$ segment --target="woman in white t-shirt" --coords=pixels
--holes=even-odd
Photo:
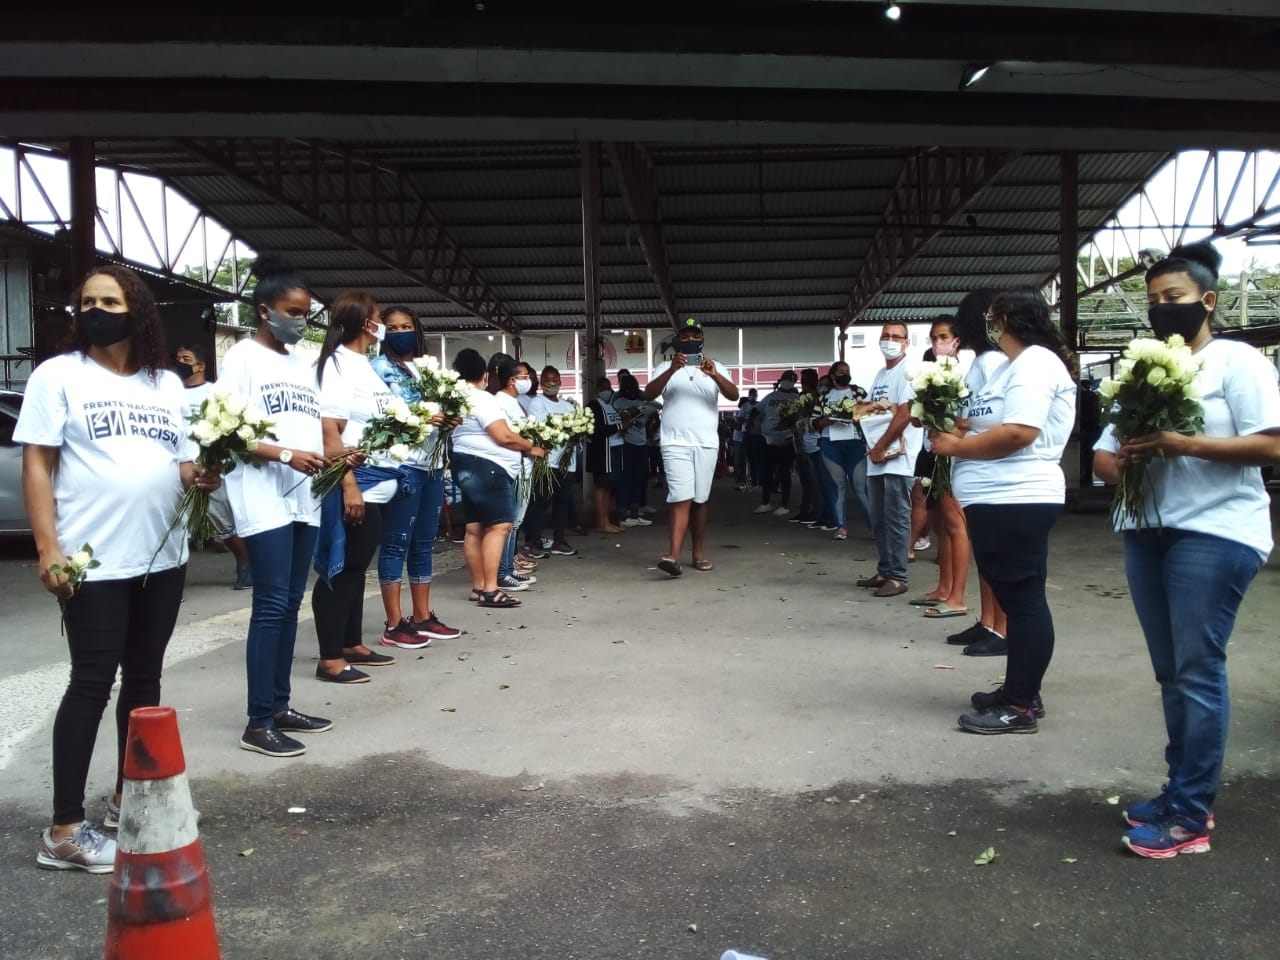
[[[953,457],[953,491],[964,511],[979,572],[987,579],[1006,613],[1008,652],[1004,686],[992,693],[978,693],[972,699],[974,712],[960,716],[960,728],[979,734],[1036,733],[1041,683],[1054,651],[1054,626],[1045,593],[1049,534],[1063,509],[1066,483],[1059,463],[1074,424],[1076,387],[1073,356],[1052,321],[1045,298],[1035,289],[997,293],[988,312],[991,337],[1010,360],[968,402],[966,421],[955,432],[929,434],[936,455]]]
[[[303,337],[312,300],[304,281],[280,257],[262,256],[254,265],[253,305],[257,328],[252,336],[235,344],[222,360],[220,383],[242,396],[273,425],[274,442],[262,442],[255,451],[255,465],[238,467],[226,476],[226,490],[237,530],[245,541],[253,590],[246,648],[248,722],[240,741],[240,748],[274,757],[291,757],[306,752],[303,744],[288,734],[329,730],[330,720],[300,713],[291,707],[291,673],[299,613],[316,544],[319,513],[308,478],[328,466],[322,450],[319,404],[311,361],[291,348]]]
[[[366,424],[381,414],[395,395],[371,366],[367,351],[384,339],[385,329],[377,303],[371,292],[350,290],[339,293],[331,305],[329,327],[316,366],[325,454],[331,459],[347,456],[354,466],[321,505],[321,522],[316,564],[319,575],[311,594],[320,654],[316,675],[322,681],[344,684],[367,683],[370,676],[356,666],[385,666],[394,663],[394,657],[372,651],[362,640],[366,573],[382,539],[383,506],[402,493],[398,463],[377,453],[366,461],[357,452]]]
[[[169,370],[161,320],[151,293],[134,271],[107,264],[94,270],[74,294],[73,349],[42,362],[31,374],[13,439],[24,446],[22,489],[37,550],[40,581],[60,601],[71,664],[70,678],[53,725],[53,815],[38,844],[37,863],[42,868],[111,873],[117,845],[96,823],[85,819],[84,795],[94,744],[118,668],[122,679],[116,705],[117,759],[114,795],[107,798],[106,830],[118,825],[124,753],[130,710],[159,704],[162,661],[181,603],[187,560],[186,536],[168,531],[185,488],[218,489],[218,477],[197,470],[185,420],[182,381]],[[97,564],[77,588],[68,583],[67,561],[88,545]]]
[[[813,424],[820,431],[819,445],[833,490],[829,488],[830,510],[835,526],[834,539],[847,540],[848,525],[846,506],[847,492],[852,492],[859,515],[869,532],[873,528],[866,471],[866,443],[856,425],[818,417]],[[832,388],[821,398],[823,402],[850,399],[859,402],[867,398],[865,388],[853,383],[848,363],[840,359],[829,367]]]
[[[461,493],[461,512],[465,523],[464,556],[472,581],[471,600],[486,608],[508,608],[520,606],[520,601],[498,587],[499,567],[516,512],[515,485],[523,456],[542,457],[546,452],[511,430],[511,415],[494,396],[484,389],[488,374],[486,361],[476,350],[468,348],[458,352],[452,367],[471,388],[471,412],[452,433],[451,471]]]
[[[1248,587],[1273,547],[1270,504],[1258,467],[1280,461],[1280,399],[1275,370],[1256,349],[1244,343],[1214,339],[1210,325],[1221,258],[1209,243],[1177,248],[1148,271],[1146,278],[1150,323],[1157,338],[1181,335],[1203,365],[1196,379],[1204,418],[1203,432],[1192,435],[1162,432],[1118,439],[1109,427],[1095,447],[1094,471],[1106,482],[1116,484],[1126,463],[1147,460],[1143,530],[1122,519],[1127,581],[1161,692],[1168,743],[1165,750],[1168,782],[1158,797],[1128,806],[1123,815],[1131,827],[1122,840],[1134,852],[1153,859],[1207,850],[1229,725],[1229,694],[1225,656],[1238,609]]]

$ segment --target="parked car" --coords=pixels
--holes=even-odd
[[[12,440],[23,397],[21,393],[0,389],[0,536],[30,535],[30,527],[23,501],[21,489],[21,467],[22,447]]]

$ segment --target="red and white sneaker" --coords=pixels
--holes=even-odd
[[[381,636],[380,643],[385,646],[396,647],[406,649],[420,649],[429,646],[432,638],[420,635],[411,627],[411,621],[407,618],[402,618],[399,623],[394,626],[387,625]]]
[[[408,620],[404,621],[407,628],[420,638],[426,638],[428,643],[432,640],[451,640],[456,639],[462,635],[463,631],[445,624],[431,611],[427,620],[423,621]]]

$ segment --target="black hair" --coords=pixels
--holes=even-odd
[[[959,340],[959,332],[957,328],[955,315],[949,314],[939,314],[932,319],[930,326],[930,331],[934,327],[940,324],[946,325],[950,330],[953,337]]]
[[[487,365],[488,379],[488,391],[495,394],[509,385],[519,367],[517,361],[511,356],[505,353],[497,352],[490,357]]]
[[[1148,284],[1157,277],[1171,273],[1185,273],[1195,284],[1201,294],[1211,291],[1216,291],[1223,257],[1210,242],[1204,241],[1197,243],[1175,247],[1167,257],[1157,262],[1147,271],[1145,279]]]
[[[961,347],[969,349],[980,355],[996,348],[990,339],[986,316],[994,295],[992,290],[983,288],[973,291],[964,297],[956,309],[952,326],[953,330],[960,342]]]
[[[363,332],[365,324],[376,311],[377,303],[372,293],[360,290],[344,290],[336,296],[330,308],[330,320],[317,362],[317,383],[321,383],[328,360],[334,356],[338,347],[354,341]]]
[[[275,303],[282,297],[295,290],[310,290],[287,259],[273,254],[263,254],[256,259],[249,270],[256,281],[252,293],[254,308],[255,323],[260,320],[255,309],[261,305],[269,305]]]
[[[380,320],[385,324],[390,316],[397,314],[402,314],[406,316],[412,321],[414,328],[416,349],[414,355],[421,356],[427,353],[424,330],[418,317],[411,308],[401,305],[392,305],[381,309]],[[384,356],[388,356],[388,349],[384,338],[380,348],[379,353]]]
[[[484,377],[487,366],[483,356],[476,350],[472,348],[464,348],[455,356],[452,367],[464,381],[471,383],[477,383]]]
[[[530,385],[525,395],[529,397],[536,397],[539,380],[539,376],[533,365],[525,361],[520,361],[518,366],[528,373],[530,381]]]
[[[640,399],[640,388],[637,380],[632,374],[620,371],[618,375],[619,387],[619,392],[624,398],[631,399]]]
[[[178,351],[186,351],[192,354],[197,363],[208,365],[208,353],[207,348],[197,343],[179,345],[175,351],[175,356]]]
[[[560,371],[555,367],[551,365],[545,365],[541,372],[540,377],[545,377],[549,374],[555,374],[558,378],[560,375]]]
[[[1029,287],[1000,292],[994,296],[990,308],[992,315],[1003,320],[1005,333],[1028,346],[1042,346],[1054,352],[1062,361],[1074,379],[1078,370],[1076,358],[1056,324],[1051,319],[1049,305],[1040,291]]]
[[[169,369],[170,363],[161,316],[151,289],[137,272],[118,264],[106,263],[93,268],[73,292],[71,304],[75,313],[65,350],[76,350],[88,357],[91,344],[79,321],[84,285],[93,277],[99,275],[109,276],[121,286],[131,325],[129,355],[129,364],[147,372],[150,380],[155,381],[159,372]]]
[[[595,388],[597,392],[604,390],[613,390],[613,384],[607,376],[600,376],[595,383]]]

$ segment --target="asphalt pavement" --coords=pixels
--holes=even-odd
[[[442,618],[469,630],[460,640],[403,652],[368,685],[340,688],[314,680],[315,634],[304,622],[295,663],[294,706],[335,719],[334,730],[310,737],[305,757],[276,761],[237,749],[244,718],[243,642],[249,595],[232,591],[228,557],[197,555],[165,674],[164,701],[178,709],[225,958],[349,958],[717,958],[730,947],[776,960],[832,958],[1274,958],[1280,937],[1280,692],[1276,618],[1280,569],[1272,560],[1249,590],[1231,646],[1232,734],[1211,854],[1152,863],[1122,851],[1120,810],[1159,789],[1163,738],[1157,692],[1124,583],[1119,543],[1099,515],[1066,515],[1052,540],[1050,598],[1057,625],[1058,649],[1043,690],[1048,714],[1036,736],[974,737],[955,727],[971,692],[998,684],[1002,660],[965,658],[942,638],[969,621],[925,622],[904,597],[879,601],[851,583],[874,568],[874,547],[858,530],[845,542],[750,511],[756,500],[721,482],[714,493],[710,553],[717,569],[672,580],[652,568],[664,549],[664,525],[575,539],[580,557],[544,559],[520,609],[484,612],[469,604],[455,546],[442,547],[432,596]],[[28,547],[4,544],[0,568],[5,617],[0,714],[0,958],[101,957],[107,878],[36,870],[35,839],[49,812],[49,725],[67,670],[55,603],[37,585]],[[90,816],[112,781],[112,714],[107,712],[90,779]],[[912,597],[933,586],[932,550],[912,566]],[[372,595],[364,618],[371,638],[382,622]]]

